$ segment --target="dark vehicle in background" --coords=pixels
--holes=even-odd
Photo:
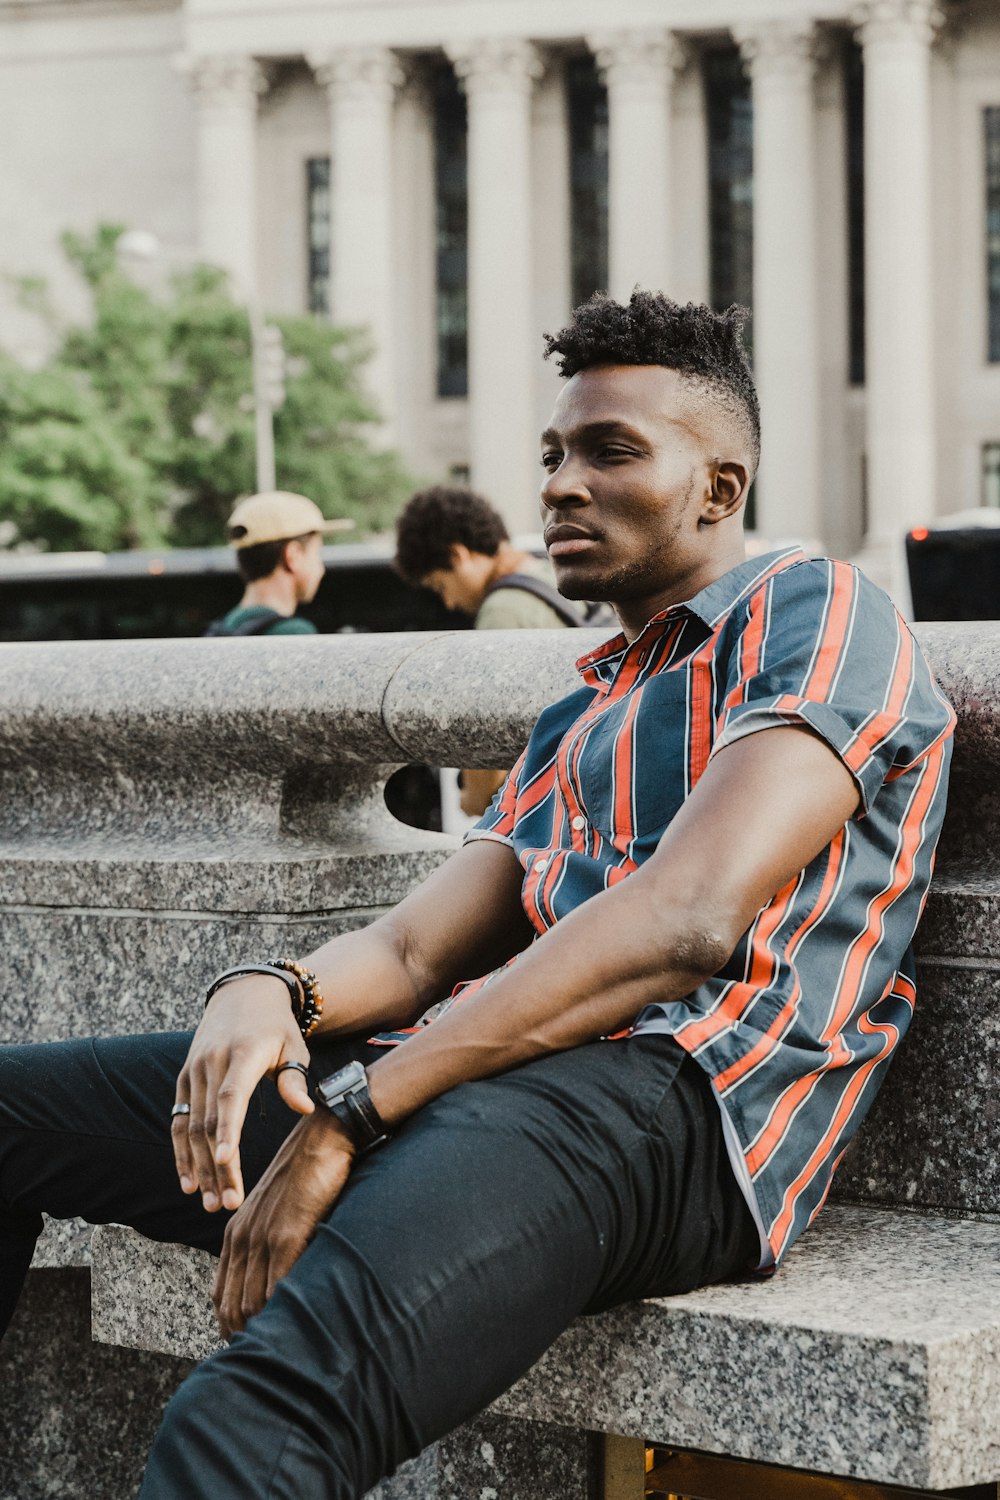
[[[906,551],[914,619],[931,621],[1000,619],[1000,511],[986,510],[946,517],[929,527],[913,528],[906,537]]]
[[[16,555],[0,558],[0,642],[191,637],[202,635],[207,625],[237,603],[244,589],[229,548],[148,552]],[[324,548],[327,573],[314,601],[301,612],[321,633],[378,632],[468,628],[472,622],[467,616],[447,611],[434,593],[407,585],[393,569],[391,544],[341,544]],[[443,820],[441,776],[434,767],[409,765],[394,773],[385,795],[390,810],[403,821],[422,828],[441,829]]]
[[[153,638],[200,636],[210,621],[226,613],[239,599],[243,590],[230,549],[219,547],[148,552],[0,555],[0,641]],[[313,603],[301,612],[323,633],[466,628],[472,623],[467,617],[447,611],[433,593],[408,586],[394,571],[390,543],[332,545],[323,549],[328,572]]]

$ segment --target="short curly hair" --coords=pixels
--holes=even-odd
[[[743,431],[755,471],[760,458],[760,408],[750,364],[741,336],[749,312],[736,304],[719,313],[704,304],[679,304],[663,294],[635,288],[627,305],[599,291],[575,310],[570,324],[555,334],[544,334],[545,357],[559,356],[558,369],[565,379],[597,364],[660,365],[679,372],[717,399]]]
[[[395,568],[406,581],[417,585],[431,573],[451,567],[450,547],[454,544],[463,544],[471,551],[494,557],[509,536],[503,519],[485,499],[468,489],[435,486],[414,494],[397,519]]]

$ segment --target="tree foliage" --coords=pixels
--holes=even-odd
[[[158,295],[129,279],[117,250],[122,227],[103,225],[92,236],[66,234],[63,249],[90,289],[93,313],[86,325],[59,328],[42,282],[24,281],[21,299],[48,322],[56,350],[42,369],[27,369],[0,352],[0,517],[18,541],[53,550],[218,544],[234,500],[256,487],[251,333],[248,312],[232,298],[223,272],[203,264],[173,276],[165,293]],[[370,439],[377,416],[364,397],[361,377],[366,351],[362,337],[315,317],[272,318],[282,330],[287,355],[286,402],[274,419],[278,485],[311,495],[328,515],[351,516],[362,534],[388,527],[412,484],[395,453],[377,448]]]

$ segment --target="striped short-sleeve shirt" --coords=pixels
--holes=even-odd
[[[715,753],[736,739],[778,725],[803,725],[823,738],[850,771],[861,795],[858,811],[825,850],[760,911],[721,972],[682,998],[647,1007],[631,1029],[668,1031],[707,1072],[720,1105],[733,1165],[761,1232],[761,1266],[777,1263],[822,1206],[838,1163],[871,1103],[894,1050],[909,1025],[915,998],[912,939],[928,889],[944,807],[954,718],[912,636],[887,597],[856,569],[838,561],[808,559],[797,548],[744,562],[689,600],[657,615],[631,644],[621,635],[580,660],[581,688],[542,713],[524,753],[469,839],[498,839],[513,848],[524,871],[521,901],[538,940],[579,904],[624,879],[647,859]],[[490,974],[457,989],[456,999],[489,983]]]

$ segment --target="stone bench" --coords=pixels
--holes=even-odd
[[[394,766],[408,760],[487,766],[512,761],[539,709],[574,683],[573,660],[589,637],[570,632],[545,635],[390,636],[244,642],[128,642],[0,648],[0,926],[11,981],[0,1014],[2,1035],[21,1040],[192,1024],[207,977],[248,952],[308,945],[374,918],[450,851],[450,840],[399,826],[385,811],[380,789]],[[920,992],[915,1023],[819,1221],[774,1279],[631,1306],[577,1325],[488,1413],[382,1491],[414,1500],[581,1500],[595,1490],[595,1431],[928,1492],[1000,1479],[1000,1093],[1000,673],[1000,625],[922,627],[919,634],[961,717],[950,810],[918,947]],[[0,1500],[77,1492],[117,1500],[131,1492],[162,1401],[213,1338],[207,1300],[209,1259],[109,1228],[97,1232],[94,1261],[94,1345],[80,1344],[90,1282],[82,1240],[60,1225],[29,1285],[29,1306],[0,1357],[0,1456],[20,1442],[17,1476],[7,1489],[0,1457]],[[52,1005],[30,1004],[43,969]],[[41,1431],[55,1409],[58,1437]]]
[[[860,1207],[831,1206],[773,1279],[716,1286],[682,1296],[645,1301],[577,1322],[493,1409],[494,1414],[586,1432],[595,1430],[800,1469],[928,1490],[974,1485],[1000,1476],[1000,1225]],[[93,1337],[105,1342],[199,1359],[220,1345],[209,1300],[215,1262],[202,1252],[150,1243],[132,1230],[106,1226],[94,1232]],[[501,1500],[585,1500],[586,1488],[572,1488],[573,1473],[556,1472],[547,1486]],[[453,1476],[446,1500],[480,1500],[480,1476],[475,1465],[459,1489]],[[422,1496],[446,1498],[428,1471]],[[461,1472],[461,1438],[450,1441],[456,1472]]]

